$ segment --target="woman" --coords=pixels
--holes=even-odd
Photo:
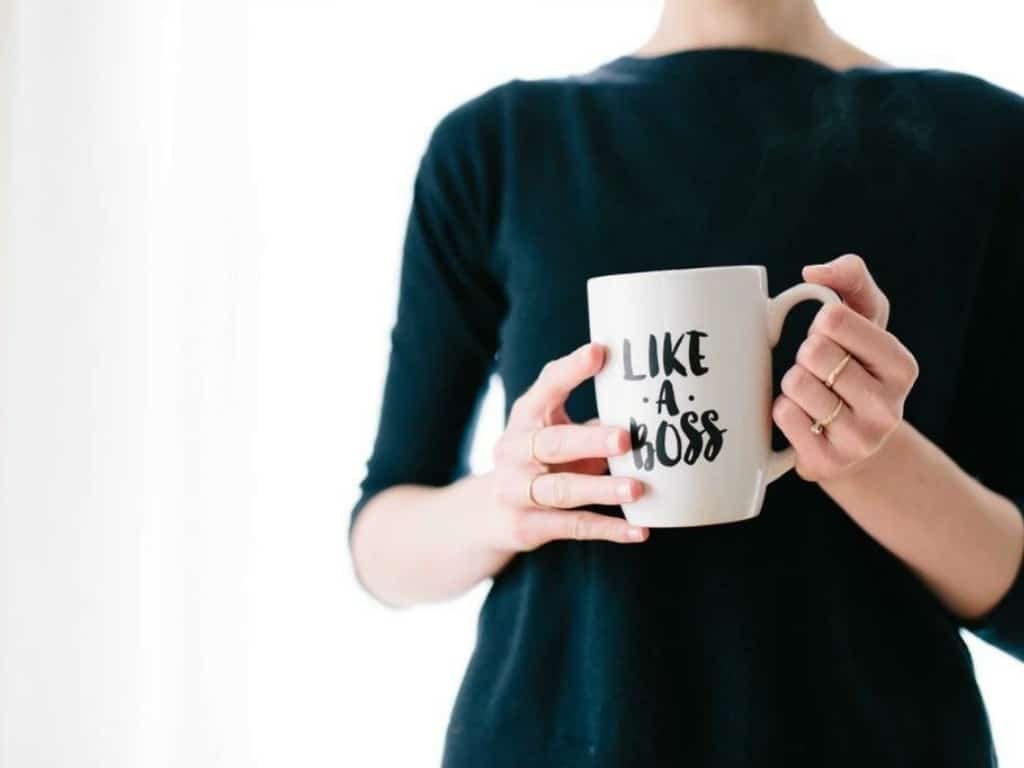
[[[989,766],[995,763],[987,719],[959,628],[966,627],[1024,660],[1022,412],[1013,373],[1023,325],[1016,304],[1024,287],[1024,99],[981,80],[953,72],[890,68],[833,34],[810,0],[667,0],[658,28],[644,47],[577,76],[503,83],[454,109],[439,122],[420,162],[406,235],[400,297],[379,431],[350,530],[356,573],[368,592],[392,607],[445,599],[491,577],[474,651],[450,718],[444,766]],[[797,469],[770,486],[759,518],[729,525],[651,530],[628,526],[621,509],[645,491],[641,483],[607,475],[607,457],[629,451],[629,436],[597,421],[591,377],[603,366],[603,349],[588,343],[585,280],[597,274],[742,263],[767,264],[773,294],[802,278],[833,288],[845,302],[790,321],[777,355],[774,422],[798,453]],[[481,389],[494,368],[507,395],[507,428],[495,447],[493,472],[467,477],[464,451]]]

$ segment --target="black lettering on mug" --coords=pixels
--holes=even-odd
[[[694,329],[681,334],[674,338],[672,332],[665,332],[662,337],[661,352],[659,357],[657,334],[648,334],[648,359],[647,364],[648,374],[652,379],[662,374],[668,377],[676,374],[680,376],[700,376],[708,373],[708,368],[704,363],[705,356],[702,349],[702,343],[709,335],[705,332]],[[644,379],[646,375],[635,372],[631,341],[627,338],[623,338],[623,374],[625,380],[636,381]],[[687,344],[687,359],[688,369],[679,359],[679,350],[685,340]]]
[[[712,463],[720,453],[724,442],[724,435],[728,430],[718,426],[719,413],[715,410],[710,409],[702,412],[686,410],[676,422],[666,419],[660,420],[654,433],[654,442],[648,439],[649,432],[647,424],[630,417],[630,433],[634,464],[638,470],[652,471],[656,458],[658,464],[668,467],[674,467],[681,461],[688,465],[695,465],[701,458]]]
[[[622,339],[623,376],[626,381],[641,381],[663,375],[654,409],[659,419],[652,432],[646,422],[630,416],[630,433],[631,449],[635,467],[639,470],[652,471],[656,463],[670,468],[682,463],[693,465],[702,459],[711,463],[721,454],[727,429],[719,425],[719,412],[714,409],[680,411],[673,381],[674,376],[690,377],[703,376],[710,371],[706,364],[705,345],[710,335],[704,331],[692,329],[676,336],[671,332],[648,334],[646,373],[637,371],[630,339]],[[640,398],[645,405],[651,402],[649,391]],[[680,354],[685,348],[685,365],[680,359]],[[687,396],[692,403],[695,399],[692,393]]]
[[[654,451],[653,447],[647,440],[647,425],[639,423],[631,417],[630,422],[630,437],[633,457],[636,468],[650,471],[654,465]]]
[[[708,334],[704,332],[696,330],[689,330],[688,335],[690,341],[689,350],[689,363],[691,373],[695,376],[700,376],[708,372],[708,368],[703,365],[704,356],[701,350],[701,340],[707,338]]]
[[[703,445],[703,432],[694,427],[699,421],[699,415],[693,411],[688,411],[684,413],[680,422],[683,431],[686,435],[689,442],[683,458],[686,464],[693,465],[700,456]]]
[[[665,466],[671,467],[676,465],[682,457],[682,442],[678,431],[668,421],[662,421],[658,428],[656,436],[656,453],[659,463]],[[669,445],[670,441],[673,445]]]
[[[659,397],[656,403],[657,407],[657,413],[661,416],[663,409],[667,411],[670,416],[675,416],[679,414],[679,409],[676,400],[673,386],[671,380],[667,379],[663,381],[659,394]]]
[[[704,450],[704,456],[708,461],[712,461],[716,458],[720,451],[723,443],[723,434],[729,430],[716,426],[719,416],[716,410],[710,409],[701,414],[701,420],[707,439],[707,443]]]
[[[635,374],[633,370],[631,350],[631,344],[629,339],[623,339],[623,360],[625,379],[629,381],[635,381],[642,380],[646,377],[642,374]]]

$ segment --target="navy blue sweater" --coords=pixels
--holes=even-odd
[[[622,56],[575,76],[504,82],[453,108],[436,124],[420,160],[405,239],[397,315],[379,429],[352,521],[373,494],[397,483],[445,485],[466,472],[466,449],[480,398],[492,371],[501,377],[508,409],[548,362],[588,340],[585,280],[612,272],[751,263],[767,264],[772,294],[800,280],[800,266],[852,251],[862,255],[893,305],[889,327],[916,355],[922,372],[906,405],[905,418],[990,488],[1024,504],[1024,413],[1013,368],[1024,333],[1024,99],[978,78],[948,71],[862,68],[838,72],[804,57],[750,49],[705,49],[645,58]],[[978,767],[995,764],[988,720],[960,629],[964,627],[1024,660],[1024,572],[990,614],[969,625],[949,613],[905,565],[857,526],[820,488],[791,472],[769,487],[760,517],[734,525],[654,530],[643,545],[561,540],[517,556],[494,579],[480,614],[475,647],[450,717],[443,762],[446,768],[677,766]],[[775,354],[775,392],[816,308],[804,304],[789,322]],[[571,395],[566,411],[580,422],[597,414],[590,381]]]

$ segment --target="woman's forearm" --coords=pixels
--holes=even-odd
[[[954,614],[969,620],[983,616],[1007,592],[1021,564],[1024,547],[1024,521],[1014,502],[992,491],[961,469],[950,457],[908,423],[902,422],[881,449],[843,476],[819,484],[866,532],[907,564]]]
[[[487,510],[492,496],[490,475],[470,476],[440,488],[410,485],[394,486],[375,495],[359,514],[352,531],[352,553],[356,575],[368,592],[385,604],[398,608],[425,602],[436,602],[461,594],[502,569],[515,553],[494,548],[491,543],[494,539]]]

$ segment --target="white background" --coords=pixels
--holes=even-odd
[[[353,581],[343,535],[376,423],[403,231],[415,165],[436,120],[460,102],[510,77],[541,77],[579,71],[637,47],[653,27],[658,8],[651,0],[383,3],[299,0],[0,0],[0,768],[155,768],[161,766],[436,766],[449,710],[473,641],[476,613],[487,585],[454,602],[397,613],[373,603]],[[854,41],[895,65],[959,68],[1024,91],[1015,3],[833,1],[822,6],[831,22]],[[1024,766],[1024,738],[1017,727],[1024,690],[1024,665],[971,640],[1004,766]],[[500,423],[500,393],[493,393],[483,415],[475,461],[482,468]]]

